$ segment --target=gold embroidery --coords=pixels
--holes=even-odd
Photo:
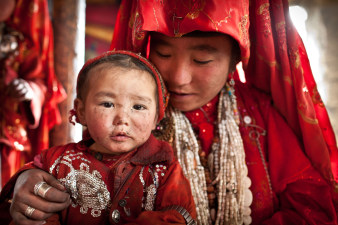
[[[279,46],[280,50],[284,51],[286,48],[286,40],[285,25],[285,21],[283,21],[276,24],[276,29],[278,37]]]
[[[318,91],[317,86],[315,86],[312,90],[312,95],[311,95],[313,103],[316,104],[317,104],[321,107],[324,107],[324,104]]]
[[[285,30],[285,21],[283,21],[278,23],[277,22],[276,27],[277,31],[281,29]]]
[[[264,57],[257,53],[257,57],[265,63],[269,65],[271,67],[277,67],[277,69],[280,69],[280,65],[276,62],[278,61],[273,60],[275,61],[269,61],[264,59]]]
[[[157,28],[156,29],[158,32],[159,26],[158,19],[157,18],[155,9],[153,6],[153,11],[156,23]]]
[[[264,3],[258,8],[257,13],[258,15],[262,16],[262,18],[264,22],[264,36],[266,37],[270,35],[271,33],[271,28],[270,30],[271,25],[270,18],[269,5],[270,7],[269,3]]]
[[[198,17],[200,12],[202,12],[204,8],[206,3],[205,4],[205,0],[202,0],[198,1],[190,1],[189,4],[189,8],[190,8],[189,12],[186,16],[186,18],[194,20],[192,19],[194,19]]]
[[[268,11],[269,5],[269,3],[265,3],[263,4],[258,8],[257,13],[258,15],[262,15],[263,13],[264,11],[265,13],[267,9]]]
[[[247,15],[243,15],[245,16],[242,16],[238,26],[239,26],[239,31],[240,35],[239,33],[241,39],[242,39],[244,45],[246,46],[249,42],[248,26],[249,22],[248,23],[249,16]]]
[[[311,124],[318,124],[318,120],[315,118],[311,118],[306,116],[301,110],[302,109],[298,109],[298,112],[304,121]]]
[[[216,23],[215,24],[215,20],[214,22],[213,20],[208,14],[203,11],[202,13],[206,16],[208,17],[208,18],[213,24],[215,28],[215,31],[218,32],[218,27]]]
[[[145,36],[145,32],[142,29],[142,22],[141,20],[138,12],[136,12],[133,26],[133,37],[134,37],[138,40],[143,40]]]
[[[227,16],[222,20],[221,20],[218,22],[217,23],[218,26],[221,26],[222,23],[228,23],[228,19],[231,19],[232,18],[231,13],[233,10],[231,7],[227,13]]]
[[[287,84],[288,82],[291,87],[293,84],[292,79],[291,81],[291,77],[287,76],[283,76],[283,80],[287,82]]]
[[[300,65],[300,57],[298,51],[294,49],[291,49],[289,52],[291,62],[294,67],[298,69]]]

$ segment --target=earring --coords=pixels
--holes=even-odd
[[[75,122],[80,123],[79,118],[78,120],[77,114],[75,109],[71,109],[73,110],[70,110],[69,114],[70,114],[69,118],[69,122],[74,125],[75,125]],[[73,117],[75,117],[75,121],[74,123]]]
[[[231,104],[232,109],[234,118],[237,124],[238,126],[240,122],[239,114],[237,106],[237,100],[235,94],[235,87],[234,89],[235,84],[235,80],[233,79],[234,75],[234,72],[231,72],[229,75],[229,80],[227,84],[226,85],[226,89],[230,98]]]
[[[152,132],[155,137],[161,140],[168,141],[166,142],[171,142],[173,141],[174,131],[173,121],[172,117],[169,117],[165,116],[156,126],[156,127]]]

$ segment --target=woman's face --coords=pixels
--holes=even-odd
[[[170,104],[177,109],[183,111],[190,111],[199,108],[207,103],[217,95],[225,84],[229,70],[231,55],[232,43],[231,38],[225,35],[205,37],[183,37],[179,38],[169,37],[158,33],[154,33],[151,38],[150,60],[154,63],[161,73],[170,93]]]

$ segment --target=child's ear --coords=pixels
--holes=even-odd
[[[76,116],[77,116],[81,124],[84,126],[86,125],[85,111],[85,107],[84,103],[81,99],[77,98],[74,101],[74,108],[76,112]]]
[[[158,120],[158,116],[157,113],[152,127],[152,130],[156,130],[154,129],[156,128],[158,123],[160,122],[156,120]]]

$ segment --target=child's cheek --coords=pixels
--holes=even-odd
[[[136,125],[135,123],[136,128],[138,131],[146,136],[148,136],[152,129],[155,118],[151,115],[152,114],[148,112],[143,115],[139,117],[141,117],[140,119],[136,120]],[[145,137],[146,139],[149,137]]]
[[[100,134],[101,132],[99,131],[104,131],[106,127],[110,125],[109,123],[110,123],[109,119],[109,115],[98,107],[95,107],[93,111],[92,111],[93,113],[89,116],[92,118],[96,118],[91,124],[92,131],[96,132],[95,133],[94,135],[96,136]]]

